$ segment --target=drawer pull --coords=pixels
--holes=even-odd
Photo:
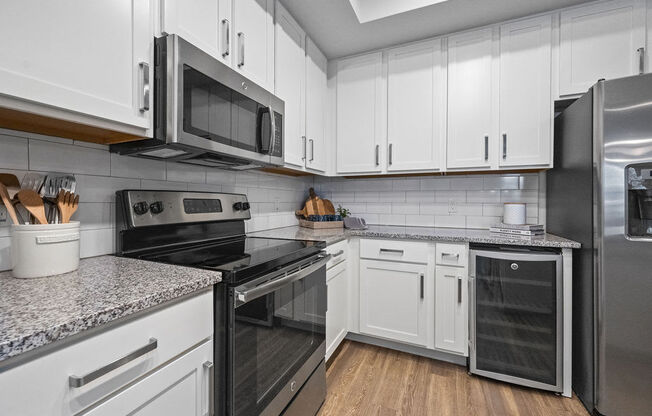
[[[459,259],[460,255],[459,253],[455,254],[443,252],[441,253],[442,257],[442,258],[447,256],[450,257],[454,257],[458,259]]]
[[[109,364],[80,377],[75,375],[69,376],[69,386],[73,388],[78,388],[83,386],[112,371],[157,348],[157,339],[151,337],[148,344],[144,346]]]
[[[214,383],[215,373],[215,368],[213,362],[208,361],[203,364],[203,366],[208,372],[208,383],[209,395],[208,393],[209,401],[209,411],[208,416],[215,416],[215,387]]]
[[[344,250],[339,250],[339,251],[333,254],[332,253],[332,258],[335,258],[340,256],[344,254]]]
[[[420,274],[420,298],[423,299],[424,299],[424,273]]]
[[[390,249],[380,248],[380,253],[390,253],[403,255],[404,254],[404,250],[394,249]]]
[[[457,279],[457,284],[458,282],[457,289],[457,300],[458,304],[461,303],[462,303],[462,278],[458,276]]]

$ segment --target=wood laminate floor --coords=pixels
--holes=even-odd
[[[477,376],[470,376],[464,367],[370,345],[345,340],[329,364],[327,375],[328,392],[326,400],[318,416],[372,415],[385,416],[529,416],[585,416],[589,415],[577,397],[567,398],[548,393],[495,381]]]

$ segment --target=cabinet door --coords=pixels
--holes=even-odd
[[[235,48],[234,57],[235,61],[233,66],[254,82],[271,91],[274,89],[274,0],[233,0],[234,28],[234,36]]]
[[[370,260],[360,260],[360,333],[382,337],[402,342],[425,346],[427,342],[427,326],[426,305],[430,286],[426,278],[426,266],[413,264]]]
[[[197,0],[190,3],[179,0],[164,0],[163,8],[160,12],[161,26],[161,32],[169,34],[175,33],[206,52],[230,65],[231,61],[231,29],[231,0]]]
[[[441,39],[392,49],[388,53],[388,171],[430,170],[439,168],[440,152],[445,130],[443,131],[446,101],[445,86],[445,72],[442,61]]]
[[[468,283],[466,268],[461,268],[445,266],[436,266],[435,287],[435,348],[468,355]]]
[[[327,59],[309,37],[306,42],[306,122],[307,156],[306,167],[313,170],[324,172],[326,168],[328,151],[325,139],[325,126],[327,91]]]
[[[0,91],[2,95],[119,123],[115,130],[120,130],[120,124],[145,130],[151,127],[150,111],[144,109],[144,70],[148,72],[150,82],[153,81],[152,48],[153,40],[149,1],[115,0],[101,0],[89,2],[70,0],[51,2],[7,0],[2,2],[0,17],[0,37],[5,40],[0,44]],[[148,104],[150,109],[152,95]]]
[[[550,164],[552,134],[551,131],[552,117],[551,64],[551,16],[543,16],[500,26],[500,84],[499,95],[500,105],[499,109],[500,127],[500,166],[533,166]]]
[[[492,91],[492,29],[490,28],[453,36],[448,39],[448,115],[447,168],[472,168],[489,167],[492,159],[491,145],[493,96]]]
[[[346,262],[343,262],[327,271],[327,277],[328,299],[326,319],[326,359],[327,361],[347,334],[348,304],[348,284]]]
[[[209,409],[209,399],[214,396],[210,394],[210,387],[216,388],[209,380],[213,372],[209,367],[213,360],[213,341],[208,341],[185,354],[123,391],[109,399],[85,414],[89,416],[109,416],[122,415],[155,416],[201,416],[206,415]]]
[[[640,67],[639,48],[645,47],[645,5],[643,0],[615,0],[607,2],[601,2],[561,12],[559,67],[559,95],[584,93],[600,79],[611,79],[638,74]]]
[[[298,24],[281,4],[277,2],[276,14],[275,43],[276,50],[275,59],[275,94],[285,102],[284,142],[285,146],[284,153],[285,163],[296,166],[304,167],[305,161],[305,100],[306,92],[305,88],[306,72],[305,49],[305,33]]]
[[[378,52],[347,59],[338,62],[337,69],[336,115],[337,123],[337,173],[345,173],[381,172],[379,136],[382,129],[381,91],[382,87],[382,53]]]

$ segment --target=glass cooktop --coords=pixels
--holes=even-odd
[[[243,237],[221,242],[194,246],[161,253],[149,254],[141,258],[152,261],[221,271],[225,273],[223,280],[229,281],[240,280],[262,271],[268,271],[280,266],[310,255],[319,251],[324,247],[324,243],[312,241],[275,239],[250,237]]]

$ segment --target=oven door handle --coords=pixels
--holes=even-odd
[[[331,257],[330,253],[322,256],[321,255],[319,260],[305,267],[290,274],[286,274],[282,277],[270,281],[250,289],[240,291],[236,289],[235,292],[235,305],[236,307],[273,292],[281,287],[293,282],[300,280],[321,268],[325,266]]]

